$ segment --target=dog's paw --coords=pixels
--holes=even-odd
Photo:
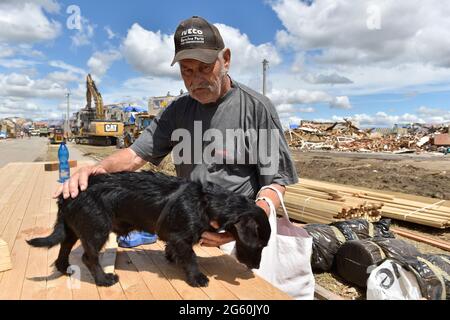
[[[113,285],[118,282],[119,278],[117,275],[110,273],[106,274],[105,275],[105,276],[100,279],[96,279],[96,285],[108,287]]]
[[[62,261],[56,260],[54,264],[56,268],[60,273],[64,274],[64,275],[69,273],[69,271],[68,269],[70,265],[69,264],[67,261]]]
[[[193,287],[205,287],[208,285],[209,281],[209,280],[204,274],[200,273],[193,275],[188,277],[187,281],[189,285],[190,285]]]

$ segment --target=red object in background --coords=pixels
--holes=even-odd
[[[434,145],[439,146],[450,146],[450,134],[436,134],[434,138]]]

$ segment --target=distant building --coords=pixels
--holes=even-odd
[[[179,96],[172,96],[169,92],[166,96],[151,97],[148,101],[148,111],[149,115],[153,115],[156,116],[160,111],[168,106],[174,99],[178,97]]]

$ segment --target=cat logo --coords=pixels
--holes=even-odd
[[[106,124],[104,125],[105,131],[106,132],[118,132],[118,125],[116,124]]]

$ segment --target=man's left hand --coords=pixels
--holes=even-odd
[[[268,217],[270,214],[270,208],[268,204],[265,200],[260,200],[256,202],[256,205],[263,209]]]
[[[227,232],[220,233],[214,232],[205,231],[202,235],[202,237],[199,242],[201,246],[212,247],[217,247],[235,240],[231,233]],[[218,229],[219,227],[217,221],[211,221],[210,224],[213,228]]]

